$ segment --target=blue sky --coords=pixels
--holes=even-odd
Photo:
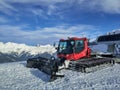
[[[0,3],[0,42],[10,42],[23,43],[31,45],[42,44],[51,44],[55,41],[57,41],[61,38],[65,38],[74,36],[78,37],[82,37],[84,36],[93,39],[100,35],[105,34],[112,31],[120,28],[120,0],[1,0]]]

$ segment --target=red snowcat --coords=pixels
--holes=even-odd
[[[113,65],[115,63],[113,59],[112,58],[104,57],[98,56],[100,57],[96,57],[96,55],[91,55],[91,50],[88,45],[88,40],[87,38],[83,38],[71,37],[73,38],[64,39],[60,39],[58,46],[56,49],[57,49],[57,58],[54,58],[52,55],[50,59],[43,57],[31,58],[27,60],[27,67],[36,68],[37,68],[43,72],[44,72],[50,75],[52,80],[57,76],[63,77],[63,75],[56,75],[56,71],[57,73],[60,69],[65,68],[72,70],[80,71],[83,72],[87,72],[86,69],[89,68],[102,65],[105,64],[105,65],[107,64],[111,64]]]

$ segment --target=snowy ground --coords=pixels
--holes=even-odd
[[[48,76],[40,71],[36,69],[28,68],[25,67],[26,63],[25,61],[21,61],[23,62],[18,62],[8,63],[0,64],[0,90],[120,90],[120,64],[115,64],[114,66],[105,68],[97,71],[95,72],[88,73],[84,73],[68,70],[63,70],[59,73],[65,73],[65,77],[61,78],[58,79],[52,82],[48,82],[49,76]]]

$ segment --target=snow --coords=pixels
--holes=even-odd
[[[108,46],[105,44],[99,44],[95,45],[91,45],[89,46],[93,52],[105,52],[103,53],[107,52],[107,50]]]
[[[28,52],[32,55],[40,53],[43,53],[47,51],[50,52],[54,52],[53,48],[54,49],[53,47],[49,45],[42,46],[36,47],[38,46],[28,46],[24,44],[20,44],[8,42],[9,43],[2,43],[1,41],[0,46],[0,50],[2,53],[6,53],[17,52],[19,54],[20,54],[25,51],[26,52]]]
[[[116,30],[114,30],[106,34],[108,35],[119,34],[120,34],[120,29]]]
[[[36,69],[30,68],[26,68],[26,62],[24,61],[20,61],[22,62],[18,62],[8,63],[0,64],[0,90],[120,90],[120,65],[118,64],[113,65],[115,66],[110,66],[94,72],[88,73],[84,73],[68,70],[63,70],[59,72],[59,73],[63,74],[64,72],[65,76],[66,77],[56,79],[56,80],[52,82],[48,82],[49,76],[40,71]]]
[[[13,42],[4,43],[0,42],[0,63],[5,62],[15,61],[19,61],[23,60],[21,61],[28,59],[26,58],[40,55],[44,57],[50,56],[51,55],[56,52],[56,51],[53,46],[49,45],[41,46],[43,45],[39,46],[30,46],[23,44],[11,43]]]

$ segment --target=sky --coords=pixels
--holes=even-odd
[[[120,29],[120,0],[0,0],[0,42],[4,42],[4,43],[8,42],[23,43],[30,45],[42,44],[43,45],[47,44],[51,44],[57,41],[62,38],[73,37],[86,37],[91,39],[92,40],[96,38],[100,35],[107,34],[105,33],[110,32],[114,30]]]

